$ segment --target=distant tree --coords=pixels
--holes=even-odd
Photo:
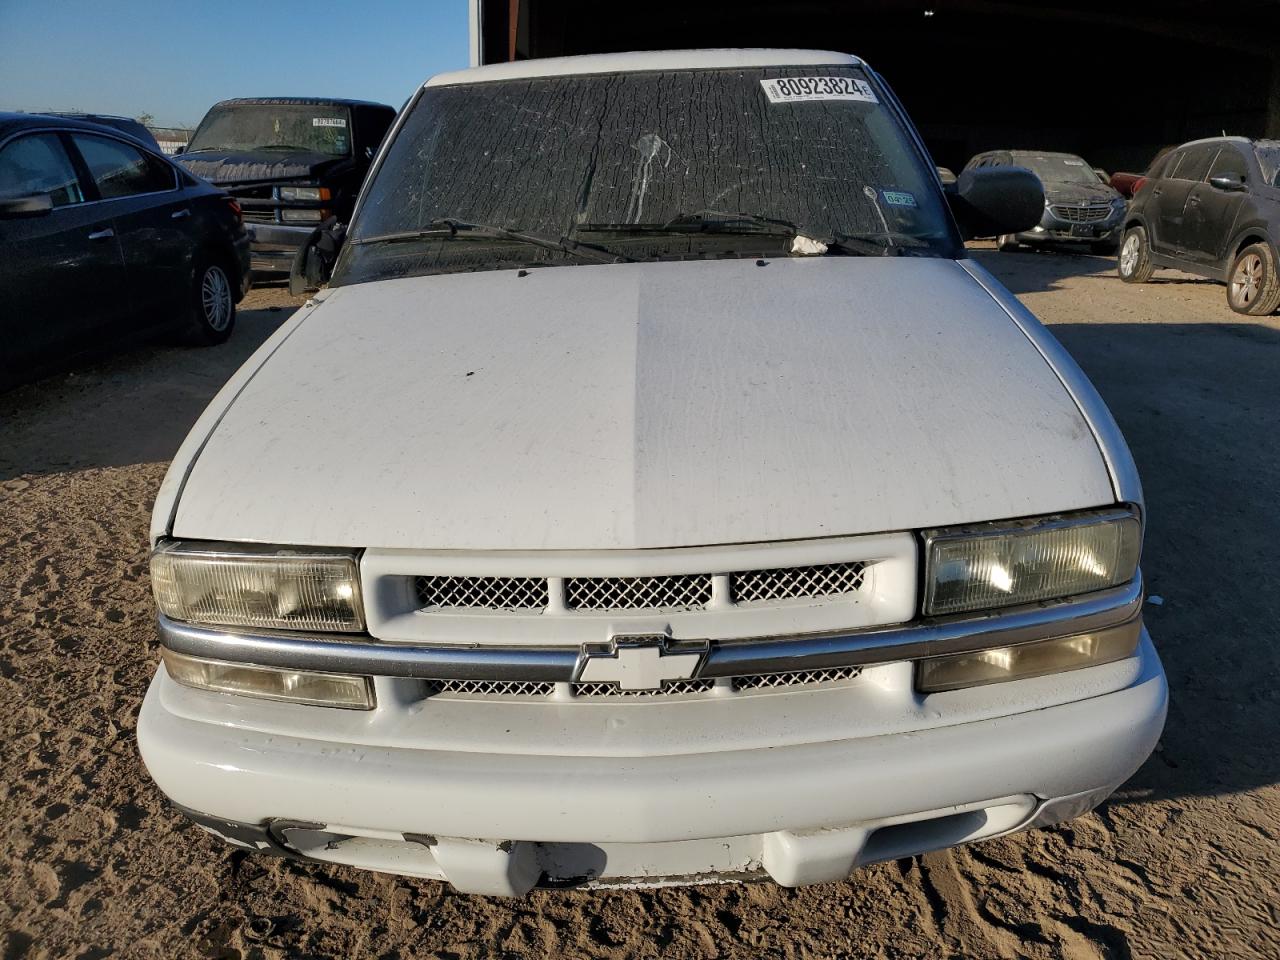
[[[150,127],[154,120],[154,116],[148,112],[144,112],[136,117],[137,121],[145,127]]]

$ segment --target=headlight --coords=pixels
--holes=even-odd
[[[372,680],[368,677],[290,670],[194,657],[163,648],[161,652],[166,671],[175,682],[198,689],[320,706],[366,710],[374,709],[375,701]]]
[[[1135,619],[1130,623],[1096,632],[923,660],[917,664],[917,689],[923,693],[939,692],[1039,676],[1112,662],[1131,656],[1136,649],[1141,633],[1141,619]]]
[[[309,202],[307,203],[329,201],[332,193],[328,187],[279,187],[278,192],[279,200],[284,203]],[[281,222],[306,223],[319,223],[328,216],[329,210],[321,208],[298,208],[282,207],[281,212]]]
[[[330,196],[329,188],[309,187],[279,187],[279,199],[287,202],[328,200]]]
[[[356,556],[347,551],[274,548],[235,544],[216,544],[172,541],[159,545],[151,557],[152,588],[160,611],[172,619],[211,625],[277,629],[356,632],[364,629]]]
[[[1016,521],[923,531],[926,548],[925,615],[942,615],[1031,603],[1095,591],[1124,583],[1135,577],[1141,549],[1141,527],[1133,510],[1119,509],[1024,521]]]

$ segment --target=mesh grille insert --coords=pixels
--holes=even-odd
[[[420,576],[415,579],[415,588],[419,605],[425,607],[501,610],[544,609],[548,604],[548,587],[546,579],[541,577],[480,577]]]
[[[488,699],[523,698],[548,698],[554,693],[555,683],[546,681],[483,680],[429,680],[428,685],[431,694],[456,694]],[[861,667],[852,666],[816,670],[740,676],[731,678],[730,685],[734,693],[760,690],[837,684],[857,678],[861,672]],[[715,686],[715,680],[707,678],[668,681],[659,690],[623,690],[617,684],[608,682],[576,682],[570,685],[575,698],[662,698],[710,694]]]
[[[664,697],[703,693],[709,692],[715,685],[712,679],[668,680],[660,690],[622,690],[616,683],[602,682],[582,682],[573,684],[574,695],[578,697]]]
[[[487,697],[549,697],[554,691],[555,683],[540,681],[468,680],[433,680],[428,682],[431,693],[453,693]]]
[[[737,572],[731,575],[733,599],[738,605],[801,598],[820,598],[856,592],[863,586],[869,564],[859,561],[786,568],[778,568]]]
[[[696,609],[704,607],[710,601],[712,592],[712,578],[710,574],[615,578],[575,577],[565,579],[566,607],[576,610],[680,609]]]
[[[746,675],[733,678],[733,687],[736,691],[771,688],[801,686],[835,683],[853,679],[860,675],[861,667],[846,667],[772,674]]]

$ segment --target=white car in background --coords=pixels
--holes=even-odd
[[[518,895],[540,885],[655,883],[768,875],[785,886],[842,879],[861,865],[1065,820],[1093,808],[1141,765],[1163,729],[1167,683],[1141,617],[1142,493],[1130,454],[1106,407],[1068,354],[998,282],[965,255],[961,233],[1017,232],[1038,220],[1044,200],[1026,171],[967,171],[945,195],[926,150],[883,79],[855,57],[827,52],[737,50],[599,56],[493,65],[432,78],[403,110],[370,175],[330,285],[284,324],[219,393],[179,451],[155,503],[152,570],[164,657],[141,711],[138,743],[155,782],[200,825],[239,847],[448,881],[466,892]]]

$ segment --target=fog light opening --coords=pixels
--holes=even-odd
[[[1134,655],[1140,638],[1142,621],[1140,616],[1126,624],[1094,632],[921,660],[916,667],[916,687],[920,693],[933,693],[1041,676],[1119,661]]]
[[[293,670],[195,657],[162,647],[162,660],[169,677],[179,684],[200,690],[315,706],[360,710],[374,710],[376,701],[371,677]]]

